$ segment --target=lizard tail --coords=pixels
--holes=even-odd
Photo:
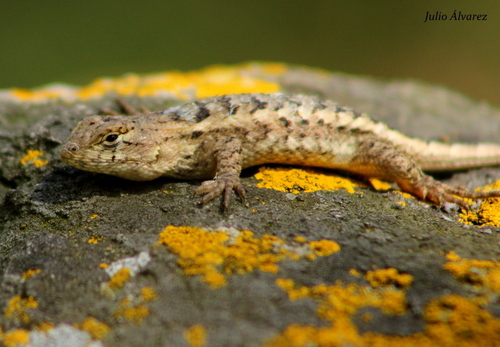
[[[462,170],[490,166],[500,166],[500,144],[487,143],[475,144],[455,143],[449,144],[441,142],[431,141],[427,142],[416,138],[409,138],[396,131],[378,125],[374,130],[380,136],[388,140],[408,154],[419,164],[422,170],[427,171],[445,171]]]
[[[446,171],[475,168],[489,166],[500,166],[500,145],[492,144],[464,144],[462,143],[448,144],[437,142],[425,142],[427,148],[424,153],[421,152],[414,157],[424,171]]]

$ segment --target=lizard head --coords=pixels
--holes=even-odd
[[[83,119],[75,128],[62,148],[60,154],[63,161],[67,164],[82,170],[106,174],[137,181],[151,180],[160,176],[161,172],[155,170],[153,164],[157,159],[158,154],[154,147],[147,145],[145,136],[141,136],[136,126],[136,118],[132,116],[93,116]]]

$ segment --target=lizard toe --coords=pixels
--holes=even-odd
[[[238,195],[244,202],[245,196],[245,192],[243,187],[240,182],[239,177],[220,177],[212,180],[205,181],[199,186],[195,192],[195,195],[204,195],[202,199],[202,205],[206,204],[217,197],[223,194],[223,205],[225,209],[229,208],[232,191],[234,190]]]

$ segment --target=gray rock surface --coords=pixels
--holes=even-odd
[[[392,267],[413,276],[414,282],[405,293],[409,310],[404,316],[390,316],[368,306],[352,318],[360,332],[373,331],[385,334],[408,335],[422,331],[425,324],[422,315],[428,301],[449,294],[467,295],[467,289],[442,267],[445,253],[452,250],[464,257],[500,261],[500,228],[490,227],[490,233],[481,232],[478,227],[460,225],[455,207],[448,212],[408,198],[404,207],[399,204],[400,196],[391,192],[383,193],[360,187],[361,194],[351,194],[342,190],[302,193],[291,201],[284,192],[257,188],[254,168],[243,172],[243,181],[251,207],[247,208],[235,200],[228,214],[221,214],[217,201],[201,209],[192,195],[198,183],[161,179],[149,182],[133,182],[74,169],[62,163],[57,152],[78,120],[113,104],[113,95],[90,101],[27,103],[4,100],[0,102],[0,287],[0,307],[5,308],[15,295],[35,298],[39,307],[29,310],[29,323],[0,315],[2,331],[19,328],[31,329],[45,321],[54,325],[82,323],[89,315],[112,328],[102,341],[104,346],[187,346],[183,333],[190,327],[199,323],[207,330],[207,346],[259,346],[293,323],[321,326],[330,324],[316,315],[317,303],[310,299],[292,301],[275,283],[276,278],[288,278],[301,285],[333,284],[336,280],[368,286],[367,280],[350,276],[349,270],[367,271]],[[297,67],[278,79],[285,91],[318,94],[372,115],[411,135],[433,140],[442,136],[461,141],[495,141],[500,128],[500,110],[443,88],[407,81],[380,81],[369,78],[335,74],[325,77],[312,70]],[[257,271],[229,276],[227,285],[213,290],[197,276],[186,276],[177,264],[177,257],[166,247],[154,247],[161,231],[168,225],[184,225],[211,228],[225,227],[251,230],[257,237],[269,233],[287,241],[301,235],[309,240],[331,239],[341,245],[341,252],[314,259],[280,262],[278,274]],[[136,256],[142,252],[152,258],[122,288],[109,293],[102,287],[111,277],[98,265]],[[142,287],[153,287],[159,298],[143,304],[150,310],[142,322],[125,320],[115,316],[122,299],[136,296]],[[477,186],[500,179],[500,169],[488,168],[441,177],[447,182]],[[48,164],[39,168],[20,164],[20,160],[29,149],[41,150]],[[170,99],[129,97],[127,101],[134,105],[144,104],[152,109],[163,108],[176,103]],[[21,275],[31,269],[41,269],[40,273],[26,279]],[[373,317],[370,323],[358,318],[367,309]],[[89,239],[98,235],[98,244],[88,243]],[[492,304],[491,312],[499,312]]]

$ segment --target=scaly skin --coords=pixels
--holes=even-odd
[[[112,175],[132,180],[144,181],[163,176],[184,179],[208,179],[197,190],[197,194],[204,194],[203,204],[222,194],[225,208],[229,206],[231,193],[234,189],[243,199],[244,193],[239,177],[241,169],[266,163],[271,163],[341,169],[365,176],[396,182],[402,190],[438,205],[448,201],[467,209],[467,204],[452,195],[476,199],[500,196],[500,191],[484,192],[471,192],[462,187],[450,187],[424,174],[421,170],[436,171],[464,169],[485,166],[500,165],[500,145],[490,144],[469,145],[428,142],[407,137],[368,117],[330,102],[307,96],[287,96],[280,94],[237,94],[214,97],[161,111],[129,116],[95,116],[84,119],[75,128],[61,151],[62,161],[79,169]]]

